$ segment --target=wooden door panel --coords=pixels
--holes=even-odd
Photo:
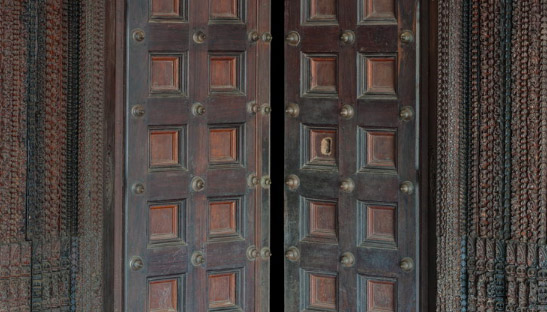
[[[126,258],[129,265],[139,256],[143,263],[142,268],[131,266],[126,270],[126,310],[131,311],[216,311],[235,310],[250,311],[261,310],[261,299],[254,296],[265,293],[256,289],[267,281],[267,274],[256,275],[267,256],[255,258],[249,256],[248,249],[254,245],[259,251],[268,245],[269,238],[261,233],[267,217],[267,202],[257,186],[249,184],[250,176],[262,174],[268,156],[259,154],[268,141],[258,140],[257,133],[265,125],[261,114],[249,108],[259,100],[259,91],[264,92],[264,82],[257,87],[258,70],[267,77],[267,67],[257,67],[259,45],[267,59],[269,52],[268,43],[250,41],[249,33],[258,28],[258,0],[216,0],[204,1],[170,0],[140,0],[128,2],[127,83],[126,177],[128,188],[126,195]],[[267,97],[262,94],[259,101],[267,102]],[[260,15],[269,9],[263,4]]]
[[[298,31],[300,42],[286,44],[286,105],[298,105],[298,116],[287,114],[285,168],[288,185],[286,193],[286,247],[298,247],[299,258],[288,252],[285,275],[287,281],[286,310],[341,311],[416,311],[416,270],[404,271],[401,267],[402,258],[416,259],[416,250],[416,187],[411,194],[402,193],[401,187],[404,181],[411,181],[415,187],[417,170],[415,150],[417,143],[415,119],[402,120],[398,114],[405,105],[416,111],[415,80],[415,43],[402,43],[399,37],[403,30],[415,30],[415,2],[411,0],[341,0],[335,1],[303,0],[297,1],[287,0],[286,32]],[[336,288],[325,288],[324,298],[315,298],[310,277],[314,274],[336,277]],[[297,175],[298,184],[289,179]]]

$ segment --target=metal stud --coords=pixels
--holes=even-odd
[[[246,253],[248,261],[249,260],[252,261],[256,260],[259,256],[260,254],[257,248],[254,245],[249,247],[248,248]]]
[[[414,268],[414,262],[411,258],[407,257],[406,257],[402,259],[400,263],[400,267],[403,271],[407,272],[411,272]]]
[[[192,111],[193,115],[198,116],[200,116],[206,113],[206,108],[200,103],[194,103],[192,106]]]
[[[414,111],[412,107],[410,106],[405,106],[403,107],[402,107],[399,113],[399,116],[402,121],[409,121],[413,119],[414,115]]]
[[[288,176],[285,182],[285,183],[291,191],[292,190],[296,190],[300,185],[300,181],[297,175],[292,174]]]
[[[254,43],[260,40],[260,34],[255,30],[254,30],[250,32],[249,33],[248,37],[250,42]]]
[[[352,267],[355,263],[355,259],[354,255],[350,252],[347,252],[343,253],[340,259],[340,263],[345,267]]]
[[[299,116],[299,112],[300,112],[298,104],[294,103],[289,103],[285,111],[287,115],[291,117],[296,118]]]
[[[144,266],[144,263],[141,257],[137,256],[133,256],[130,261],[129,265],[132,271],[137,271],[141,270]]]
[[[202,252],[201,251],[197,251],[193,253],[191,258],[191,262],[193,266],[200,266],[205,263],[205,258]]]
[[[285,254],[285,256],[289,261],[294,262],[298,261],[300,258],[300,252],[298,248],[294,246],[290,246],[292,247],[289,247]]]
[[[141,195],[145,192],[145,188],[143,184],[141,183],[135,183],[132,187],[132,189],[133,193],[137,195]]]
[[[145,38],[145,32],[141,29],[135,29],[132,34],[133,39],[138,42],[142,42]]]
[[[263,41],[268,43],[272,41],[273,39],[273,37],[271,33],[269,32],[264,32],[262,35],[262,39]]]
[[[414,41],[414,35],[412,31],[410,30],[406,30],[402,32],[400,36],[401,42],[406,43],[410,43]]]
[[[247,179],[247,183],[250,188],[254,188],[258,185],[260,181],[256,174],[250,174]]]
[[[355,41],[355,34],[354,32],[350,30],[347,30],[343,32],[340,37],[340,41],[345,44],[353,44]]]
[[[205,187],[205,181],[200,177],[197,176],[193,178],[191,183],[192,187],[193,190],[197,192],[203,191]]]
[[[266,103],[264,104],[263,104],[261,109],[262,113],[262,114],[266,115],[270,114],[272,110],[270,105]]]
[[[271,188],[270,187],[272,182],[270,176],[268,175],[266,175],[261,178],[261,184],[262,188],[267,189]]]
[[[345,119],[351,119],[354,115],[354,111],[353,106],[345,104],[347,105],[343,105],[340,111],[340,116]]]
[[[269,247],[263,247],[261,250],[260,254],[262,258],[262,259],[266,260],[270,258],[272,255],[271,251]]]
[[[340,190],[347,193],[352,193],[355,188],[355,184],[353,180],[349,178],[345,178],[347,179],[343,179],[340,184]]]
[[[145,110],[143,105],[137,104],[139,105],[134,105],[131,110],[131,114],[136,118],[140,118],[144,116],[145,114]]]
[[[285,39],[288,44],[292,46],[298,46],[298,45],[300,42],[300,36],[298,32],[294,31],[289,31]]]
[[[205,33],[201,31],[198,31],[194,33],[193,38],[194,42],[198,43],[199,44],[204,43],[207,37]]]
[[[405,181],[401,183],[400,188],[401,192],[402,192],[407,195],[409,195],[413,194],[414,190],[414,186],[412,182],[408,181]]]
[[[259,109],[259,105],[254,101],[250,101],[252,102],[247,103],[247,108],[248,112],[252,114],[256,114],[257,113]]]

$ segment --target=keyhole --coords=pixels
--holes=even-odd
[[[332,152],[332,145],[333,141],[332,138],[328,137],[321,140],[321,152],[322,154],[327,156],[331,156]]]

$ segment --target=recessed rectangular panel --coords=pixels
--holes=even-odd
[[[385,129],[359,128],[358,141],[358,158],[360,169],[378,169],[395,171],[397,168],[397,133],[395,129]]]
[[[243,5],[242,0],[209,0],[209,8],[210,12],[209,17],[211,22],[225,22],[242,21]]]
[[[358,0],[359,6],[359,19],[361,23],[388,24],[392,24],[397,23],[396,14],[396,0]]]
[[[241,219],[242,215],[241,210],[242,205],[241,204],[242,200],[239,198],[217,198],[209,200],[208,223],[208,239],[211,240],[227,238],[241,237]]]
[[[242,150],[241,126],[228,126],[221,125],[217,126],[211,126],[209,129],[209,164],[213,166],[226,165],[241,164]]]
[[[338,93],[338,58],[336,54],[303,54],[302,58],[301,81],[301,90],[303,96],[326,97],[337,97]]]
[[[396,97],[397,89],[397,60],[394,54],[385,55],[367,54],[359,54],[357,76],[359,96],[364,97],[365,96]]]
[[[323,24],[337,24],[337,7],[338,3],[337,0],[303,0],[303,23],[306,24],[320,25]]]
[[[358,311],[367,312],[393,312],[397,311],[397,283],[395,279],[379,277],[360,276],[359,275],[358,293],[361,298],[360,302],[362,302],[364,306],[358,307]]]
[[[184,240],[186,217],[186,210],[185,201],[179,201],[177,202],[158,202],[149,204],[148,225],[148,235],[150,244],[162,243],[175,241],[179,242]]]
[[[183,301],[179,297],[179,293],[183,293],[179,289],[180,279],[176,278],[170,278],[168,279],[156,279],[148,281],[148,298],[149,306],[148,311],[153,312],[173,312],[180,311],[179,303]]]
[[[219,310],[232,309],[236,310],[241,308],[240,305],[242,293],[240,277],[241,273],[240,269],[235,271],[219,271],[209,272],[207,277],[208,297],[208,307],[209,311],[215,311]]]
[[[183,166],[185,162],[185,149],[184,128],[158,128],[154,127],[154,128],[149,129],[149,137],[148,141],[149,147],[149,166],[151,169],[172,168],[179,168]]]
[[[327,243],[336,243],[338,240],[338,214],[337,203],[334,201],[330,201],[310,199],[303,199],[302,202],[303,209],[302,214],[302,225],[303,241],[311,241]]]
[[[393,248],[397,246],[397,229],[398,225],[397,212],[397,207],[395,204],[379,203],[369,203],[359,202],[358,207],[358,225],[357,227],[360,246],[384,248]]]
[[[151,19],[185,19],[186,15],[186,0],[150,0],[150,15]]]
[[[336,274],[315,272],[306,272],[305,281],[305,293],[306,298],[305,302],[306,310],[319,311],[336,311],[337,307],[338,293],[338,279]]]
[[[152,54],[150,57],[150,75],[149,80],[150,88],[150,92],[154,94],[185,94],[187,82],[186,79],[187,73],[186,58],[186,54],[178,55],[156,54]]]
[[[209,87],[210,93],[233,94],[244,94],[244,53],[214,53],[209,56]]]

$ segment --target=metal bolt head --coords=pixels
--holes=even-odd
[[[270,32],[266,32],[262,34],[262,40],[265,42],[271,42],[273,39],[273,37],[271,33]]]
[[[200,103],[194,103],[192,106],[192,113],[196,116],[200,116],[206,113],[206,108]]]
[[[355,39],[355,34],[354,32],[350,30],[346,30],[341,34],[340,39],[344,44],[350,44],[354,43]]]
[[[194,177],[191,184],[194,191],[198,192],[202,191],[205,187],[205,181],[200,177]]]
[[[344,105],[340,111],[340,116],[345,119],[351,119],[354,115],[354,110],[352,106],[348,105]]]
[[[145,188],[143,184],[139,183],[137,183],[133,185],[132,190],[135,194],[140,195],[141,195],[145,192]]]
[[[145,110],[143,105],[137,104],[139,105],[134,105],[131,110],[131,114],[136,118],[140,118],[144,116],[145,114]]]
[[[402,192],[405,194],[409,195],[413,194],[414,190],[414,186],[412,182],[408,181],[405,181],[401,183],[400,188],[401,192]]]
[[[264,176],[263,176],[261,180],[261,186],[266,189],[269,189],[271,185],[272,182],[270,176],[268,175]]]
[[[299,108],[298,104],[293,103],[289,103],[285,111],[288,116],[295,118],[299,116]]]
[[[414,268],[414,262],[411,258],[407,257],[406,257],[402,259],[400,263],[400,267],[403,271],[408,272],[412,271]]]
[[[298,32],[294,31],[290,31],[287,35],[286,37],[286,41],[289,45],[294,46],[298,46],[298,45],[300,42],[300,36]]]
[[[298,176],[294,175],[289,175],[286,180],[285,183],[290,190],[295,190],[299,187],[300,183]]]
[[[406,30],[401,33],[400,38],[403,43],[410,43],[414,41],[414,36],[413,32],[409,30]]]
[[[194,33],[193,38],[194,42],[198,43],[199,44],[204,43],[207,37],[205,33],[201,31],[198,31]]]
[[[266,115],[271,113],[272,110],[270,105],[266,104],[264,104],[262,110],[263,114],[267,114]]]
[[[263,247],[260,253],[262,258],[265,260],[270,258],[272,256],[271,251],[269,247]]]
[[[253,42],[258,42],[256,41],[260,40],[260,36],[258,32],[256,31],[251,31],[249,34],[249,41],[255,43]]]
[[[355,184],[353,180],[349,178],[345,178],[347,179],[342,180],[340,184],[340,190],[347,193],[352,193],[355,188]]]
[[[131,258],[130,263],[129,265],[132,271],[137,271],[141,270],[144,266],[143,259],[137,256],[135,256]]]
[[[134,30],[132,36],[134,40],[138,42],[142,42],[145,38],[145,34],[143,30],[139,29],[135,29],[137,30]]]
[[[408,106],[403,106],[405,107],[402,107],[399,113],[399,116],[402,121],[410,121],[414,116],[414,111],[412,107]]]
[[[350,252],[345,252],[347,253],[342,254],[340,261],[341,264],[346,267],[350,267],[354,265],[355,263],[355,259],[354,255]]]
[[[293,246],[290,246],[285,254],[285,256],[289,261],[294,262],[298,261],[300,258],[300,253],[297,247]]]

